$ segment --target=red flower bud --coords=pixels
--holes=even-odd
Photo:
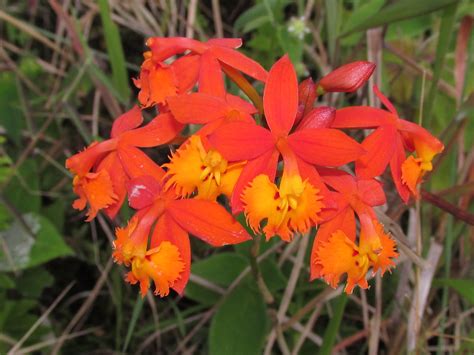
[[[335,118],[335,114],[336,112],[335,108],[326,106],[321,106],[316,108],[315,108],[308,113],[301,121],[297,129],[298,130],[314,128],[329,128]]]
[[[373,63],[365,61],[357,61],[342,66],[336,69],[324,77],[319,82],[319,90],[322,89],[326,92],[353,92],[360,88],[370,77],[375,69],[376,65]]]
[[[311,77],[309,77],[300,83],[298,89],[298,108],[297,115],[295,120],[295,124],[299,124],[297,123],[312,110],[317,94],[316,90],[317,86],[314,82]]]

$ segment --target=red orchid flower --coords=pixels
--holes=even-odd
[[[440,141],[419,125],[400,118],[395,108],[391,103],[375,86],[374,91],[383,104],[387,107],[388,111],[380,109],[364,106],[349,107],[337,110],[335,119],[331,126],[335,128],[376,128],[361,144],[367,152],[356,161],[356,174],[363,178],[369,178],[381,175],[390,162],[391,173],[398,192],[404,202],[408,201],[410,195],[418,196],[417,186],[420,182],[425,172],[432,170],[432,162],[433,157],[443,151],[444,147]],[[405,149],[411,152],[416,151],[416,158],[412,154],[406,159]]]
[[[343,273],[347,273],[348,277],[345,292],[351,293],[356,284],[363,288],[369,287],[365,276],[370,266],[375,273],[379,268],[383,273],[394,265],[392,259],[398,256],[395,250],[395,242],[384,232],[383,227],[378,221],[372,207],[381,205],[386,202],[384,193],[380,183],[374,179],[366,180],[360,179],[340,170],[324,168],[320,169],[322,180],[338,193],[337,197],[339,208],[337,213],[319,226],[312,249],[310,270],[312,279],[323,277],[332,287],[336,287]],[[360,222],[361,234],[357,243],[356,239],[356,214]]]
[[[126,196],[125,184],[127,180],[145,173],[156,178],[162,178],[161,171],[157,171],[156,164],[144,153],[136,147],[154,147],[171,141],[181,130],[183,125],[176,123],[170,114],[163,114],[159,115],[146,125],[138,128],[144,122],[139,107],[134,107],[115,120],[112,129],[110,139],[100,142],[94,142],[83,151],[72,156],[66,160],[66,167],[74,174],[73,185],[74,192],[80,197],[72,204],[75,209],[83,210],[88,203],[87,221],[91,221],[102,208],[110,218],[114,218],[121,206]]]
[[[145,296],[152,278],[155,285],[155,293],[162,297],[166,296],[171,288],[182,294],[190,276],[191,254],[188,232],[215,247],[244,242],[252,238],[245,230],[224,208],[215,202],[192,199],[175,199],[175,195],[171,192],[164,190],[160,181],[151,176],[141,176],[130,180],[127,184],[129,205],[138,211],[125,228],[116,230],[117,239],[114,244],[114,257],[115,261],[131,267],[131,271],[126,275],[126,280],[132,284],[140,283],[141,296]],[[150,244],[148,239],[151,234]]]
[[[319,188],[321,184],[316,171],[311,169],[311,165],[332,166],[340,166],[356,159],[364,152],[358,143],[340,131],[327,128],[309,128],[305,126],[291,133],[295,120],[298,108],[298,85],[295,70],[287,55],[283,56],[270,70],[264,91],[264,110],[269,129],[257,125],[249,122],[232,122],[221,126],[208,137],[210,142],[228,161],[237,161],[248,160],[236,185],[232,197],[232,206],[234,214],[243,210],[243,203],[241,199],[242,192],[257,175],[265,174],[273,181],[275,176],[278,159],[281,153],[285,163],[285,169],[290,176],[299,175]]]
[[[225,97],[225,87],[222,75],[223,67],[228,66],[263,82],[267,79],[267,73],[261,65],[235,50],[242,45],[241,39],[212,39],[204,43],[188,38],[166,38],[152,37],[146,42],[151,51],[146,53],[139,80],[136,81],[136,85],[143,90],[139,95],[141,104],[147,107],[156,103],[164,103],[166,98],[184,93],[199,82],[199,92],[221,97]],[[187,51],[192,52],[177,60],[170,67],[163,62],[173,56]]]

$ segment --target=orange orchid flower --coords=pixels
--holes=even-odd
[[[168,142],[174,138],[183,126],[175,122],[169,114],[160,114],[148,124],[139,128],[143,121],[141,111],[137,106],[130,110],[116,119],[113,125],[110,139],[100,142],[94,142],[83,151],[72,156],[66,160],[66,167],[74,174],[73,185],[73,190],[80,197],[72,204],[75,209],[84,210],[88,204],[87,221],[91,221],[102,208],[110,218],[114,218],[121,206],[126,196],[125,182],[131,178],[145,174],[152,175],[159,179],[163,176],[157,171],[155,163],[137,147],[154,147]]]
[[[363,288],[369,287],[365,276],[370,266],[375,273],[379,268],[383,273],[394,265],[392,259],[398,256],[395,250],[395,242],[384,232],[383,227],[377,220],[372,207],[385,204],[385,195],[379,182],[373,179],[369,180],[362,180],[340,170],[323,168],[319,170],[323,181],[339,194],[333,197],[337,199],[339,207],[337,213],[320,225],[313,245],[311,257],[311,280],[322,277],[333,287],[337,286],[343,274],[347,274],[347,284],[345,289],[347,293],[351,293],[356,284]],[[361,224],[361,231],[358,243],[356,239],[356,214]]]
[[[337,110],[335,119],[331,126],[335,128],[376,128],[364,141],[362,145],[367,152],[356,161],[356,174],[363,178],[369,178],[381,175],[389,163],[395,185],[402,200],[406,203],[411,195],[418,197],[417,187],[425,173],[432,170],[432,159],[444,149],[443,144],[426,130],[420,126],[399,117],[395,108],[390,102],[375,86],[375,92],[383,104],[387,107],[388,111],[380,109],[364,106],[350,107]],[[416,157],[411,155],[406,159],[405,150],[416,153]]]
[[[271,68],[266,84],[263,98],[265,115],[269,130],[250,122],[232,122],[222,125],[209,135],[209,142],[229,161],[248,161],[236,185],[231,199],[232,207],[234,213],[244,210],[244,203],[241,199],[244,189],[259,175],[267,175],[272,183],[275,177],[278,159],[281,154],[285,164],[286,177],[290,180],[299,181],[295,176],[300,176],[301,182],[306,181],[318,190],[325,188],[318,177],[317,171],[310,165],[337,166],[345,164],[358,158],[364,151],[357,142],[338,130],[326,128],[309,128],[299,129],[292,132],[298,109],[298,85],[295,70],[288,57],[284,56]]]
[[[129,205],[138,211],[130,221],[126,228],[116,230],[116,238],[113,256],[116,262],[131,267],[131,271],[126,275],[126,280],[132,284],[140,283],[140,292],[144,297],[150,285],[150,278],[155,283],[155,294],[162,296],[168,295],[170,287],[182,294],[189,278],[191,259],[191,253],[188,233],[200,238],[207,243],[216,247],[244,242],[250,239],[249,235],[241,225],[221,206],[215,202],[195,199],[177,199],[173,191],[166,191],[161,183],[152,176],[141,176],[130,180],[127,184]]]
[[[199,83],[199,92],[220,97],[225,97],[225,89],[221,66],[225,65],[244,73],[260,81],[266,81],[267,73],[261,65],[235,50],[242,45],[241,39],[212,39],[204,43],[193,39],[176,37],[172,38],[151,37],[146,44],[151,50],[145,53],[145,59],[141,69],[139,79],[135,79],[136,86],[141,89],[139,96],[140,103],[146,107],[156,104],[164,105],[167,98],[186,93],[197,83]],[[170,65],[165,64],[164,61],[175,55],[181,54],[189,50],[191,53],[179,58]]]

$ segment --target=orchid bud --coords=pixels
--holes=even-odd
[[[367,81],[374,71],[376,66],[374,63],[365,61],[357,61],[342,66],[334,70],[321,79],[318,84],[319,84],[318,90],[321,90],[325,92],[353,92],[360,88]]]
[[[316,128],[329,128],[335,118],[335,114],[336,112],[335,108],[327,106],[321,106],[316,108],[315,108],[308,113],[301,121],[297,129],[298,130]]]
[[[295,120],[295,124],[298,124],[304,116],[305,116],[312,110],[315,100],[317,96],[316,89],[317,85],[314,82],[311,77],[309,77],[300,83],[298,89],[298,96],[299,94],[298,103],[298,108],[297,115]]]

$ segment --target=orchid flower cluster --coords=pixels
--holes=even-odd
[[[243,212],[247,224],[255,235],[263,235],[268,239],[277,236],[287,243],[294,238],[308,238],[310,229],[318,227],[310,259],[311,280],[321,278],[334,288],[345,278],[345,292],[351,293],[356,285],[366,289],[368,270],[383,273],[391,268],[398,255],[395,242],[377,219],[373,207],[385,204],[386,200],[380,177],[389,165],[393,182],[402,200],[407,203],[411,196],[417,199],[424,174],[432,169],[432,158],[443,150],[443,144],[422,127],[400,117],[392,104],[374,87],[375,93],[387,109],[359,106],[338,109],[316,105],[318,96],[331,92],[353,92],[365,84],[376,66],[371,62],[359,61],[342,66],[315,82],[310,78],[299,83],[294,67],[286,54],[267,71],[258,63],[236,50],[243,44],[240,39],[212,39],[206,42],[185,38],[149,38],[139,77],[133,81],[139,90],[137,105],[114,121],[109,139],[94,143],[66,160],[66,167],[74,174],[73,189],[78,198],[73,204],[74,209],[87,210],[87,221],[94,219],[100,210],[113,219],[126,200],[136,212],[127,225],[116,229],[113,256],[115,261],[130,269],[125,278],[131,284],[139,283],[141,294],[146,294],[153,280],[156,295],[167,296],[171,288],[181,294],[189,279],[191,263],[190,234],[215,247],[244,242],[253,238],[234,217]],[[182,144],[170,154],[169,162],[160,166],[141,149],[176,144]],[[355,129],[373,130],[361,143],[350,137],[347,131]],[[225,77],[237,85],[248,100],[227,92]],[[262,83],[263,97],[250,82],[249,78]],[[144,125],[143,110],[154,113],[155,117]],[[354,162],[354,173],[347,167]]]

